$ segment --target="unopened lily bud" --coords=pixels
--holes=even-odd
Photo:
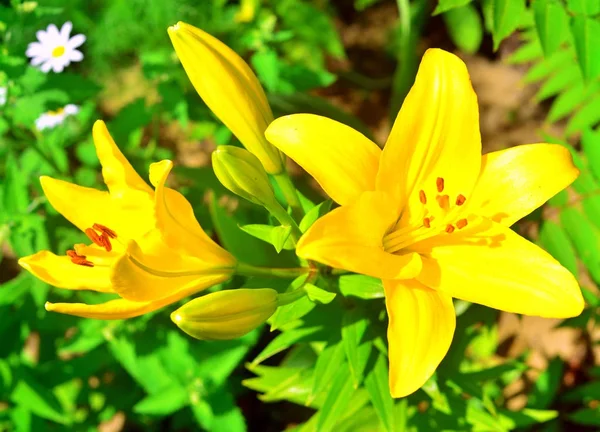
[[[257,78],[248,65],[240,56],[216,38],[197,28],[180,21],[177,25],[169,27],[168,32],[176,52],[189,78],[199,95],[213,112],[233,133],[249,151],[256,155],[268,173],[279,174],[284,171],[283,156],[279,150],[267,141],[264,135],[266,128],[273,120],[273,115],[262,87]]]
[[[250,332],[266,321],[276,310],[278,306],[278,292],[270,288],[256,289],[242,289],[218,291],[192,300],[171,314],[172,321],[183,331],[196,339],[207,340],[226,340],[240,337]]]
[[[221,183],[229,190],[235,194],[256,204],[271,208],[275,200],[273,189],[267,175],[258,158],[248,151],[242,148],[231,146],[219,146],[212,154],[212,163],[215,174]]]

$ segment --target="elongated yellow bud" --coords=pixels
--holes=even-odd
[[[172,321],[182,330],[194,338],[204,340],[224,340],[238,338],[253,330],[263,323],[274,313],[278,306],[278,292],[270,288],[256,289],[239,289],[214,292],[192,300],[171,314]]]
[[[212,154],[212,163],[215,174],[221,183],[229,190],[237,195],[250,201],[256,204],[262,205],[268,208],[272,206],[275,201],[274,192],[267,175],[258,158],[245,149],[232,146],[219,146]]]
[[[254,73],[242,58],[219,40],[199,29],[180,21],[177,25],[169,27],[168,32],[176,52],[189,78],[199,95],[213,112],[233,133],[249,151],[256,155],[268,173],[278,174],[284,171],[283,154],[266,140],[264,133],[267,127],[273,120],[273,115],[263,89]]]

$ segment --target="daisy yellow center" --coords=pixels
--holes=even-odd
[[[56,58],[61,57],[65,52],[65,47],[61,45],[62,46],[58,46],[53,49],[51,55]]]
[[[435,199],[431,200],[432,208],[428,208],[428,197],[424,190],[419,190],[419,203],[421,206],[420,213],[423,216],[420,224],[416,226],[408,225],[410,226],[397,227],[385,236],[383,242],[384,247],[387,252],[393,253],[405,248],[410,245],[443,232],[451,234],[457,229],[462,229],[468,225],[467,218],[456,218],[456,211],[466,202],[466,197],[461,194],[454,198],[444,193],[444,179],[440,177],[436,181],[436,192]]]

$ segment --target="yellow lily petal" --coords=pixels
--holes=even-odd
[[[113,263],[110,276],[114,291],[127,300],[139,302],[155,301],[169,296],[191,285],[198,286],[198,291],[229,279],[233,272],[233,266],[226,268],[219,268],[185,255],[180,255],[166,247],[161,250],[157,245],[161,240],[160,234],[157,234],[158,240],[145,240],[144,243],[151,245],[151,250],[142,250],[135,241],[130,241],[126,252]]]
[[[46,310],[49,311],[86,318],[111,320],[112,319],[123,319],[135,317],[161,308],[191,295],[203,288],[193,284],[185,287],[169,296],[153,302],[136,302],[123,299],[118,299],[95,305],[91,305],[80,303],[53,303],[47,302],[45,305]]]
[[[385,252],[382,245],[383,236],[396,219],[396,214],[387,194],[380,192],[365,192],[352,204],[337,208],[316,221],[300,240],[297,246],[297,253],[300,257],[317,261],[335,267],[384,279],[401,279],[415,277],[421,270],[420,257],[414,253],[408,253],[404,255],[395,255]]]
[[[102,292],[112,292],[108,267],[88,267],[74,264],[68,256],[58,256],[48,251],[41,251],[36,254],[20,258],[18,262],[20,266],[27,270],[35,276],[48,284],[61,288],[73,290],[92,290]]]
[[[375,190],[375,182],[381,151],[376,144],[354,129],[341,123],[321,116],[309,114],[295,114],[276,119],[268,128],[265,134],[268,140],[307,171],[321,186],[332,199],[342,205],[352,203],[362,192]]]
[[[480,172],[481,154],[481,143],[477,100],[465,65],[457,56],[438,49],[430,49],[424,55],[414,84],[404,102],[382,153],[377,180],[377,189],[387,191],[400,209],[405,208],[403,219],[413,222],[423,217],[420,211],[409,214],[412,209],[420,210],[419,197],[421,189],[433,205],[437,194],[449,195],[450,203],[460,194],[468,198]],[[443,180],[443,193],[438,190],[438,178]]]
[[[392,396],[396,398],[407,396],[419,389],[433,374],[450,347],[456,324],[456,318],[451,296],[428,288],[414,280],[400,281],[384,280],[386,303],[389,318],[388,333],[389,357],[390,368],[389,383]]]
[[[577,316],[583,311],[584,302],[576,280],[573,275],[542,249],[521,237],[508,228],[489,220],[484,219],[476,223],[471,223],[464,229],[451,234],[441,235],[411,246],[410,249],[422,253],[423,269],[418,278],[424,285],[446,293],[454,297],[509,312],[545,317],[562,318]]]
[[[246,148],[258,157],[267,172],[277,174],[284,170],[283,159],[278,150],[265,140],[264,133],[273,116],[265,94],[258,80],[250,68],[240,56],[216,38],[197,28],[180,21],[177,25],[168,28],[168,32],[176,52],[189,78],[199,95],[218,118],[227,126]]]
[[[91,188],[84,187],[60,180],[54,179],[43,175],[40,179],[43,190],[50,204],[69,221],[83,231],[95,223],[99,223],[112,229],[119,235],[130,237],[136,237],[146,232],[154,226],[154,221],[147,216],[153,213],[153,204],[152,197],[146,194],[142,195],[137,194],[130,196],[131,200],[113,199],[108,193]],[[113,243],[117,248],[119,243]],[[138,199],[133,199],[135,195]]]
[[[165,160],[158,163],[150,164],[150,181],[156,189],[155,194],[155,209],[156,223],[164,241],[171,249],[181,250],[183,255],[188,255],[214,266],[228,267],[235,265],[235,258],[228,252],[216,244],[203,230],[196,218],[191,205],[182,194],[172,189],[165,187],[166,180],[172,168],[172,161]]]
[[[480,176],[469,202],[467,202],[469,210],[479,215],[487,217],[506,226],[511,225],[543,204],[550,198],[573,182],[577,178],[579,171],[573,164],[572,158],[568,149],[560,145],[552,144],[529,144],[490,153],[483,156]]]
[[[139,191],[143,193],[152,194],[152,191],[145,181],[137,173],[116,145],[103,121],[99,120],[93,124],[93,137],[97,155],[102,166],[102,172],[104,180],[113,198],[123,198],[124,195]]]

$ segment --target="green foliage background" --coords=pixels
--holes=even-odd
[[[437,2],[398,0],[399,20],[389,35],[387,54],[396,67],[387,79],[371,79],[352,71],[333,74],[328,63],[347,59],[335,22],[349,10],[356,17],[385,0],[291,0],[193,1],[135,0],[12,2],[0,4],[0,87],[8,87],[8,100],[0,109],[0,242],[3,255],[0,268],[0,431],[95,430],[105,422],[124,421],[126,429],[237,431],[251,430],[344,431],[468,430],[491,431],[529,429],[553,431],[576,427],[600,428],[600,370],[591,353],[600,306],[597,287],[600,279],[600,132],[595,130],[600,120],[600,0],[482,0],[442,0]],[[529,217],[540,227],[536,240],[579,278],[588,305],[582,315],[559,325],[576,329],[591,351],[585,364],[575,366],[555,357],[526,389],[527,403],[519,412],[507,409],[506,387],[526,376],[526,355],[500,363],[493,355],[498,351],[498,311],[457,301],[457,330],[451,350],[432,380],[410,397],[394,401],[387,390],[386,319],[381,282],[364,276],[346,275],[334,281],[316,280],[313,296],[279,309],[266,327],[232,342],[201,342],[185,336],[169,321],[169,309],[131,320],[111,322],[81,319],[45,312],[44,301],[103,302],[103,294],[57,290],[17,269],[16,258],[45,249],[63,251],[85,238],[45,201],[37,177],[46,174],[87,186],[102,187],[90,131],[93,121],[101,117],[136,169],[146,178],[149,162],[178,156],[177,139],[198,143],[235,144],[230,132],[216,120],[194,92],[170,45],[165,29],[181,19],[214,34],[249,60],[267,91],[275,113],[312,112],[332,117],[369,134],[361,119],[344,112],[313,91],[346,79],[365,92],[381,87],[390,92],[390,117],[394,117],[414,78],[424,39],[434,26],[444,26],[447,39],[463,53],[491,55],[506,38],[522,42],[509,61],[528,69],[524,81],[541,84],[535,99],[548,106],[547,123],[564,125],[562,136],[539,136],[569,147],[582,174],[572,188],[552,199],[545,210]],[[231,199],[208,167],[177,167],[177,186],[190,200],[203,227],[239,258],[256,265],[293,265],[293,256],[238,230],[238,225],[269,223],[268,214],[240,201],[234,214],[222,205]],[[24,52],[40,28],[69,21],[88,38],[82,49],[86,58],[60,74],[45,74],[28,65]],[[81,106],[81,112],[53,130],[36,131],[34,119],[70,102]],[[314,206],[324,199],[300,178],[308,215],[304,227],[328,210],[330,202]],[[284,292],[307,281],[234,280],[225,288],[270,286]],[[128,86],[119,82],[132,67],[143,83],[125,103],[109,103]],[[339,301],[331,302],[317,286],[336,293]],[[165,133],[171,126],[178,131],[175,139]],[[575,372],[574,383],[564,377]]]

